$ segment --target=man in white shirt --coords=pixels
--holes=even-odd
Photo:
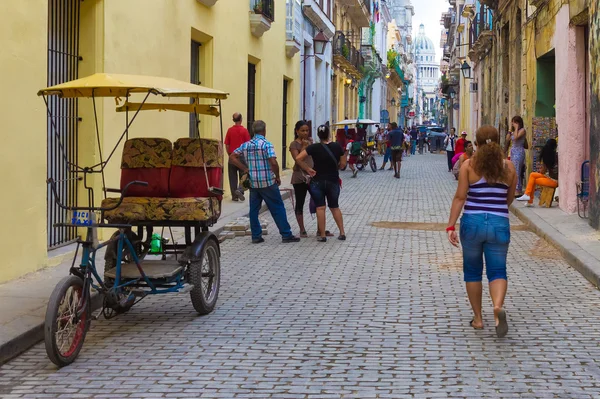
[[[456,137],[456,130],[453,126],[450,131],[450,135],[447,135],[444,142],[445,149],[447,154],[448,164],[448,171],[452,173],[452,160],[455,154],[455,146],[457,138]]]

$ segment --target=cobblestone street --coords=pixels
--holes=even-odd
[[[42,343],[0,368],[0,398],[154,398],[467,398],[600,398],[600,292],[563,260],[558,252],[531,232],[513,215],[512,247],[509,252],[509,291],[506,303],[510,329],[506,339],[496,339],[490,298],[484,297],[484,331],[470,328],[471,311],[463,285],[460,250],[450,247],[444,231],[456,182],[446,170],[446,155],[416,155],[404,160],[400,181],[387,171],[364,171],[351,180],[349,171],[343,172],[344,184],[340,200],[348,237],[346,243],[334,239],[322,244],[315,241],[316,221],[306,214],[310,237],[297,244],[282,244],[272,222],[265,244],[251,245],[249,236],[226,241],[222,247],[222,283],[217,309],[209,316],[197,317],[187,295],[160,296],[144,300],[129,312],[114,319],[94,321],[78,361],[58,371],[48,360]],[[290,203],[286,200],[290,222],[298,233]],[[338,232],[328,219],[328,230]]]

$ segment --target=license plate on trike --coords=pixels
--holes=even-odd
[[[75,211],[72,216],[71,223],[71,224],[79,226],[89,226],[93,224],[93,215],[91,212],[85,211]]]

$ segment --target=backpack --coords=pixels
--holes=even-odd
[[[362,147],[361,143],[357,141],[356,141],[352,143],[350,150],[350,154],[354,156],[356,156],[360,155],[360,154]]]

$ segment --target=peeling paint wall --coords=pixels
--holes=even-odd
[[[590,62],[591,75],[590,80],[591,99],[590,144],[590,161],[591,165],[590,174],[590,214],[589,221],[591,226],[597,229],[600,228],[600,194],[598,184],[600,181],[600,75],[600,60],[597,58],[600,53],[600,6],[597,1],[591,1],[589,10],[590,22]]]
[[[583,41],[583,29],[570,24],[569,5],[564,5],[556,16],[556,33],[554,37],[554,43],[556,55],[556,117],[559,134],[558,148],[559,156],[559,174],[560,208],[569,213],[575,213],[577,208],[576,187],[573,183],[579,180],[580,170],[580,165],[588,157],[585,153],[585,123],[586,119],[585,104],[585,47]]]

